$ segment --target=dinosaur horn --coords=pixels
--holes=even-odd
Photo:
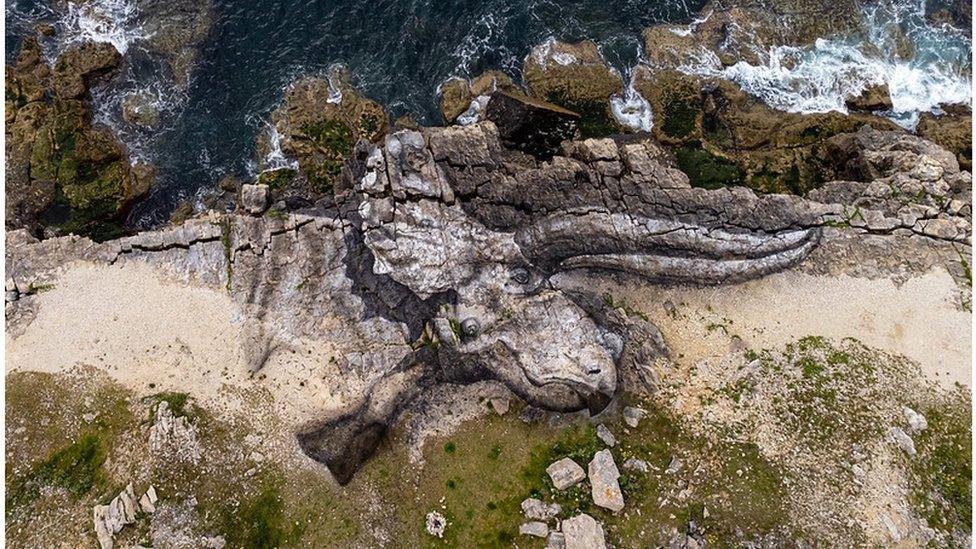
[[[763,276],[792,266],[804,258],[819,243],[820,229],[791,229],[774,233],[703,226],[675,220],[665,220],[602,210],[588,210],[551,216],[517,233],[516,239],[528,259],[548,272],[582,268],[591,268],[623,271],[659,280],[710,284],[743,280]]]

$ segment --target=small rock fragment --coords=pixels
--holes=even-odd
[[[675,474],[679,472],[683,466],[683,462],[677,456],[673,456],[671,461],[665,471],[666,474]]]
[[[605,535],[602,526],[592,517],[586,514],[581,514],[563,521],[562,526],[566,549],[606,549]]]
[[[527,535],[542,538],[548,537],[549,529],[547,523],[536,521],[531,522],[525,523],[520,525],[519,530],[520,535]]]
[[[910,433],[916,433],[925,430],[928,426],[926,418],[922,415],[907,406],[903,407],[902,411],[908,423]]]
[[[624,470],[637,471],[645,473],[649,472],[650,468],[649,464],[645,461],[637,458],[628,458],[623,464]]]
[[[893,427],[889,433],[889,438],[907,454],[913,457],[916,455],[916,450],[913,439],[899,427]]]
[[[440,513],[436,511],[431,511],[426,516],[426,529],[429,534],[438,538],[442,538],[447,524],[446,518]]]
[[[588,474],[591,485],[592,498],[595,504],[616,512],[623,509],[624,503],[618,480],[620,475],[610,451],[605,449],[595,454],[588,467]]]
[[[530,519],[542,521],[546,521],[558,515],[561,511],[561,506],[555,503],[549,504],[535,498],[527,498],[521,503],[521,507],[525,516]]]
[[[510,407],[510,399],[507,397],[499,397],[490,399],[490,404],[494,411],[499,415],[503,415],[507,413]]]
[[[610,430],[603,424],[597,425],[596,433],[598,437],[602,441],[608,446],[613,447],[616,445],[616,439]]]
[[[560,490],[568,488],[576,484],[585,478],[585,473],[582,467],[570,458],[564,458],[548,466],[546,471],[549,475],[555,487]]]
[[[566,545],[565,539],[565,535],[561,532],[551,532],[547,542],[546,549],[565,549]]]
[[[634,428],[638,426],[640,419],[646,414],[645,410],[639,408],[627,406],[623,410],[622,414],[625,422],[629,427]]]

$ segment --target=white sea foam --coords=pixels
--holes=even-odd
[[[488,95],[482,95],[473,99],[467,110],[459,116],[456,120],[459,125],[470,125],[479,122],[483,117],[484,111],[490,98]]]
[[[123,56],[133,43],[146,37],[138,21],[136,6],[129,0],[88,0],[84,2],[67,2],[68,10],[61,21],[62,31],[66,39],[62,44],[67,45],[86,40],[111,43]]]
[[[766,56],[766,64],[753,65],[743,61],[724,68],[715,56],[703,56],[696,62],[680,68],[686,72],[708,76],[718,76],[734,81],[746,91],[761,98],[773,107],[792,112],[824,112],[833,110],[846,112],[845,99],[859,95],[868,86],[883,84],[888,85],[893,105],[888,117],[908,128],[914,127],[921,112],[936,111],[940,104],[971,102],[972,79],[969,58],[971,47],[967,37],[956,29],[930,25],[925,21],[923,0],[901,0],[883,7],[874,7],[864,13],[869,31],[867,40],[847,38],[818,39],[812,47],[802,48],[783,46],[771,49]],[[899,32],[911,46],[909,55],[903,57],[898,46]]]
[[[636,91],[631,83],[625,89],[623,94],[615,94],[610,100],[612,112],[619,123],[628,128],[638,131],[650,131],[653,126],[653,116],[651,108],[647,100]]]
[[[278,169],[287,168],[297,170],[299,166],[296,160],[285,155],[281,147],[281,139],[276,127],[273,123],[268,123],[266,129],[268,133],[268,151],[263,160],[262,167],[262,171],[270,171]]]

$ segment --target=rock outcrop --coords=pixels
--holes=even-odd
[[[275,199],[295,196],[306,199],[309,204],[319,197],[331,195],[341,173],[343,165],[358,141],[378,142],[386,133],[389,126],[388,115],[379,104],[360,95],[351,84],[345,69],[333,65],[327,77],[312,76],[299,78],[287,90],[282,105],[271,115],[282,153],[297,160],[300,178],[292,178],[293,172],[275,171],[275,177],[259,181],[269,185]],[[263,135],[258,147],[264,157],[272,144],[269,135]]]
[[[467,124],[479,121],[487,104],[489,98],[494,92],[499,91],[515,94],[521,93],[518,87],[508,75],[501,71],[493,70],[484,73],[470,80],[455,77],[442,84],[440,91],[440,109],[443,120],[447,124],[458,123]]]
[[[86,42],[62,52],[52,68],[47,66],[35,39],[27,39],[23,43],[17,64],[6,69],[6,225],[8,229],[26,228],[36,234],[78,234],[102,240],[123,235],[125,216],[133,204],[148,193],[153,180],[153,168],[143,164],[131,165],[122,144],[107,130],[92,127],[91,112],[87,98],[89,86],[118,67],[121,57],[111,44]]]
[[[299,442],[307,454],[327,465],[340,482],[348,481],[394,423],[423,393],[439,385],[497,381],[532,407],[564,412],[602,410],[619,391],[651,392],[667,372],[667,346],[652,323],[608,304],[602,296],[560,285],[561,274],[577,270],[624,272],[658,283],[718,284],[755,278],[803,264],[809,254],[838,240],[851,247],[861,235],[892,262],[905,250],[925,246],[958,256],[956,245],[970,242],[971,176],[942,148],[904,132],[866,128],[827,140],[836,176],[808,199],[787,195],[758,195],[746,188],[693,188],[668,152],[646,135],[566,142],[552,159],[543,161],[504,146],[494,123],[397,131],[378,145],[361,140],[343,167],[335,199],[286,214],[261,216],[220,214],[186,220],[183,225],[98,244],[86,239],[56,238],[38,242],[20,230],[7,234],[8,330],[14,333],[35,314],[32,288],[54,281],[62,265],[79,260],[104,264],[147,263],[176,278],[229,293],[245,320],[241,367],[258,372],[283,342],[324,338],[353,342],[360,347],[345,360],[364,380],[356,404],[300,427]],[[558,487],[580,481],[579,465],[565,475],[549,471]],[[157,420],[169,435],[184,430],[177,419]],[[319,318],[341,319],[324,333]],[[900,189],[893,197],[878,189]]]
[[[972,117],[971,108],[967,105],[947,105],[942,108],[943,114],[922,113],[915,131],[920,136],[941,146],[955,154],[961,168],[965,170],[972,170]]]
[[[610,104],[610,96],[623,94],[623,85],[620,74],[608,66],[595,43],[587,41],[571,44],[551,40],[534,48],[526,58],[523,69],[523,79],[530,95],[544,101],[556,104],[580,115],[579,127],[583,137],[601,137],[624,131],[613,115]]]

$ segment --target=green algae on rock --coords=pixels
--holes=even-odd
[[[110,73],[120,62],[120,54],[109,44],[83,43],[64,52],[57,60],[53,71],[44,62],[35,38],[24,41],[18,63],[7,70],[6,84],[7,128],[7,195],[6,220],[8,228],[26,227],[38,233],[47,228],[58,233],[73,233],[103,240],[124,234],[123,221],[132,205],[147,194],[154,178],[152,168],[146,165],[130,165],[124,147],[107,130],[92,128],[90,107],[87,102],[87,90],[94,80]]]
[[[611,110],[610,101],[611,96],[623,93],[623,84],[619,74],[607,65],[594,42],[589,40],[573,44],[551,41],[536,47],[526,58],[523,70],[523,78],[530,96],[561,106],[580,115],[580,130],[582,137],[602,137],[624,131]]]

